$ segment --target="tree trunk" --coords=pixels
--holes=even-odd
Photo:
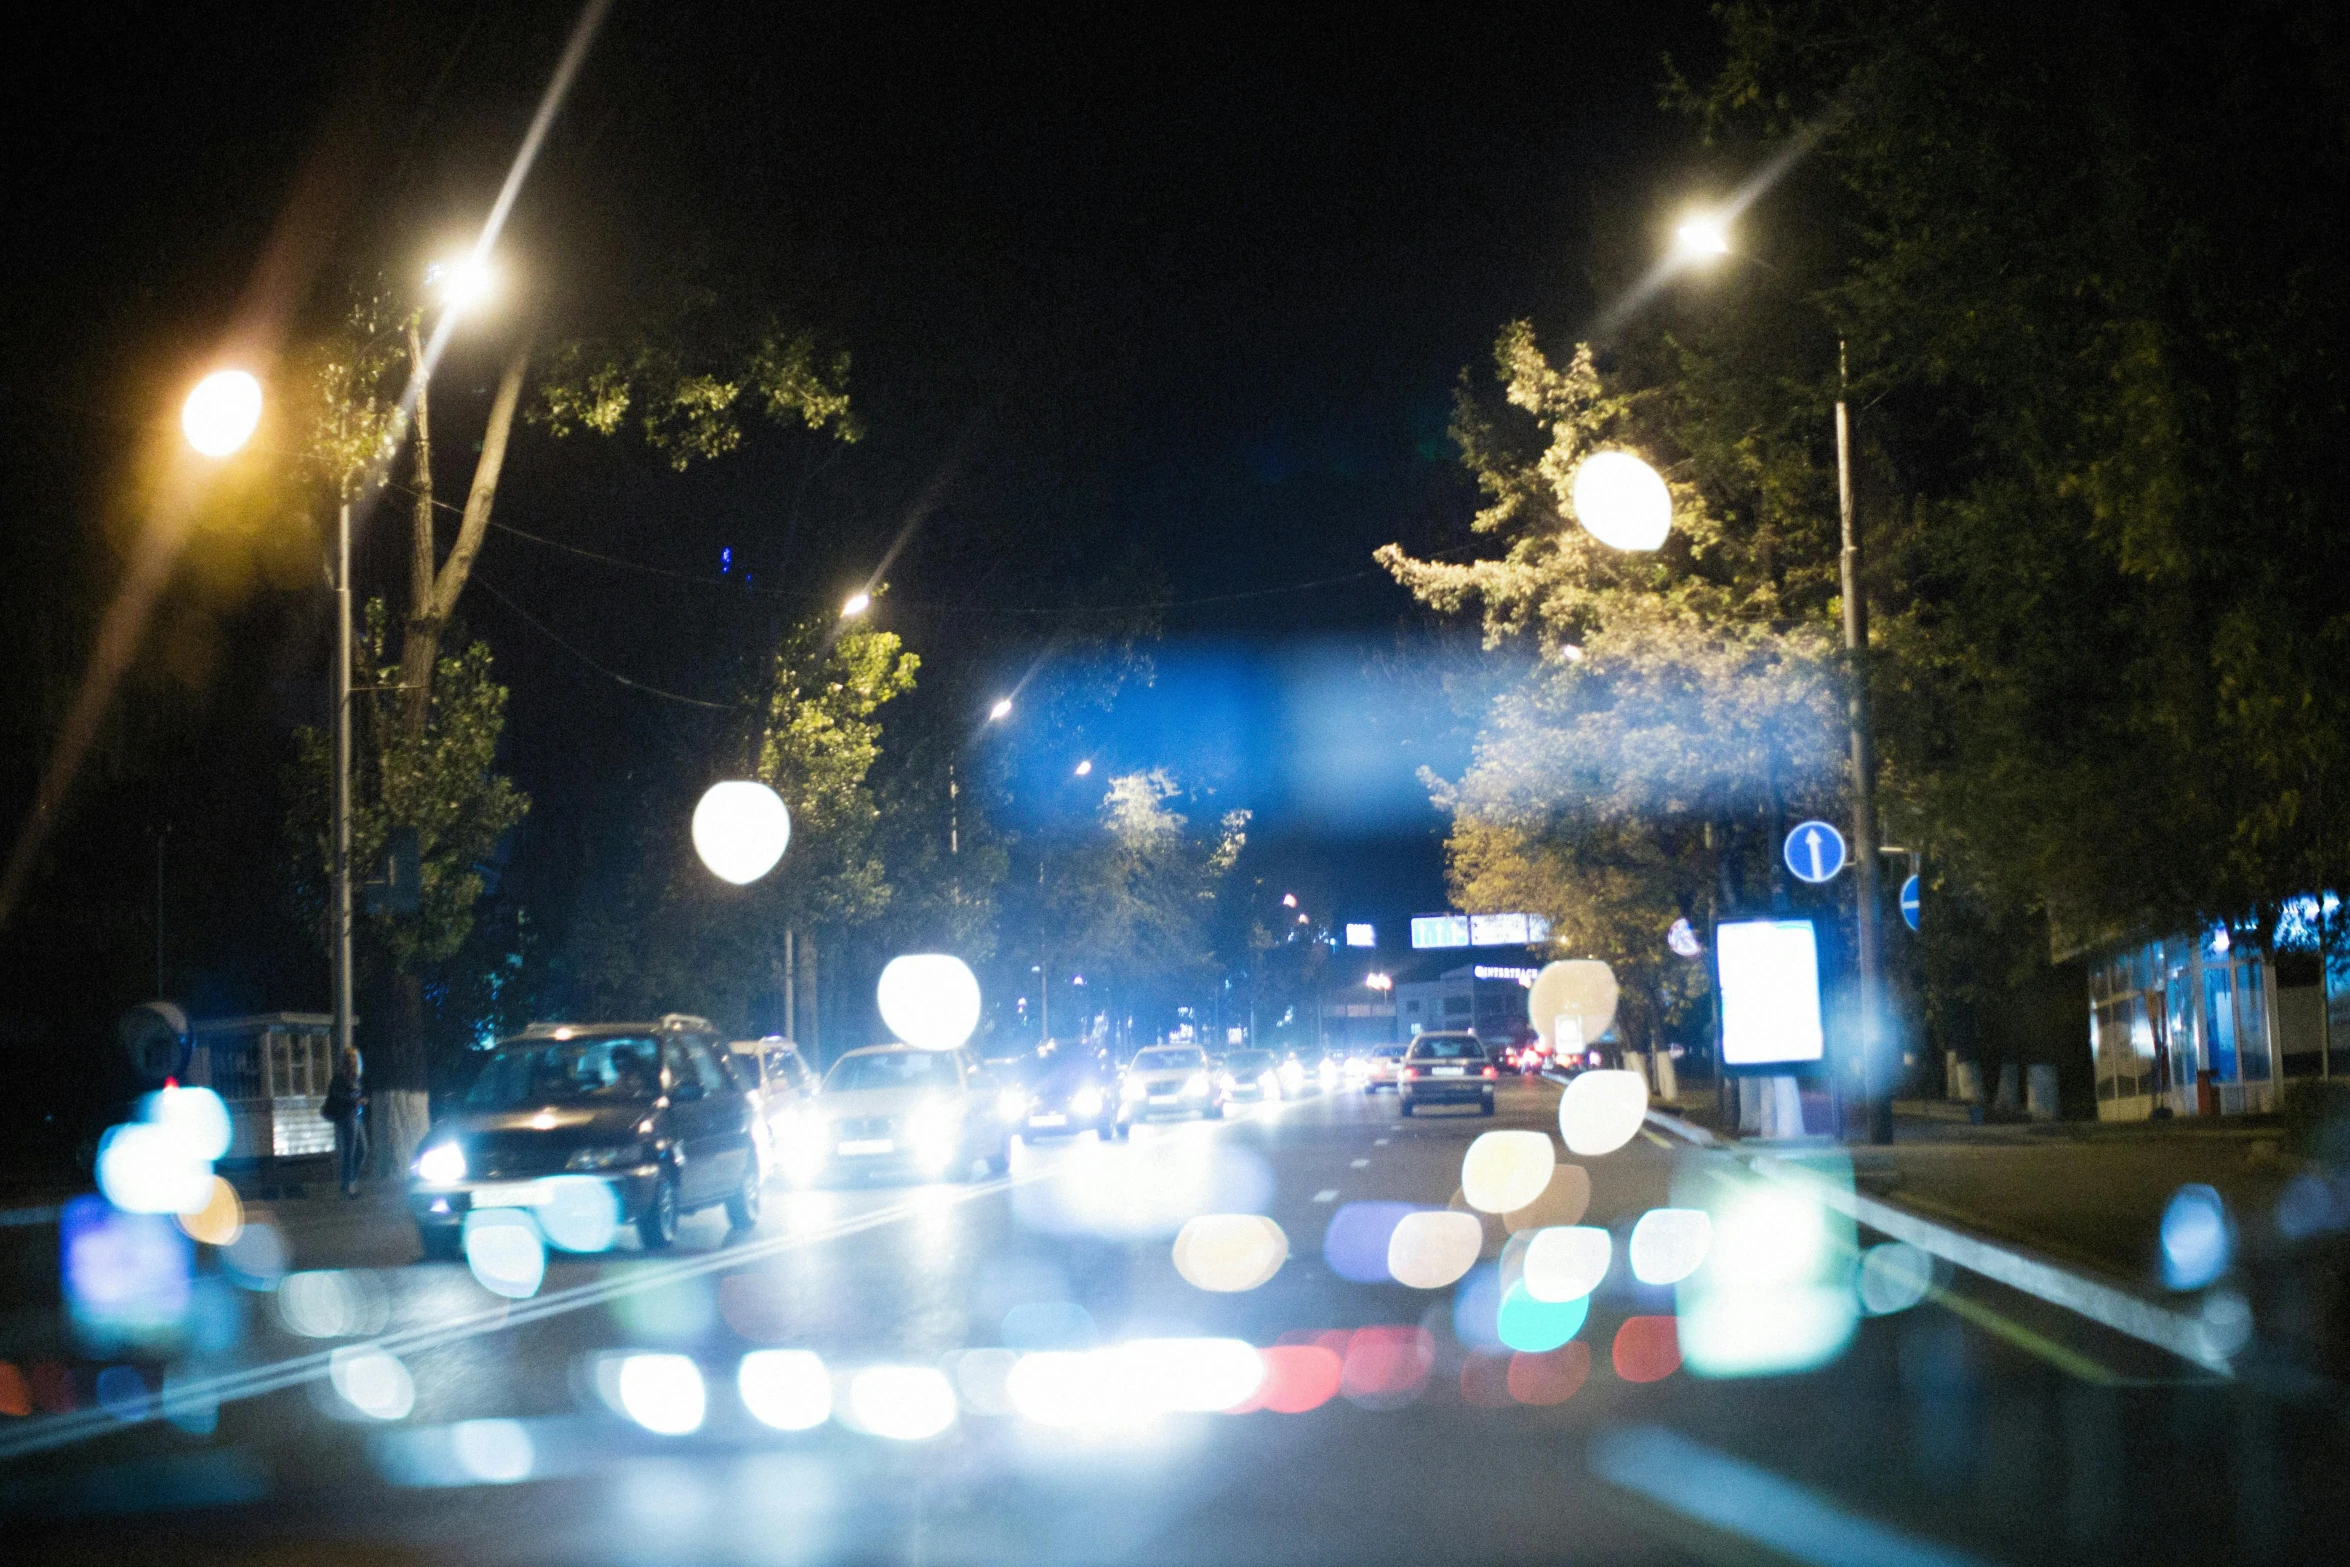
[[[821,1043],[818,1022],[818,943],[814,929],[798,932],[796,939],[798,970],[796,989],[797,1016],[792,1019],[791,1028],[805,1059],[815,1064],[821,1061]]]
[[[428,1079],[425,1052],[425,1004],[421,976],[395,970],[390,976],[391,1015],[382,1045],[368,1072],[374,1155],[386,1176],[402,1176],[429,1127]]]

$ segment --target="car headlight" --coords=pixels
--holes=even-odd
[[[434,1184],[452,1184],[466,1180],[468,1166],[461,1147],[453,1141],[439,1143],[427,1149],[416,1160],[415,1172],[421,1180]]]
[[[1189,1097],[1204,1097],[1210,1092],[1211,1084],[1207,1074],[1203,1072],[1195,1072],[1184,1082],[1183,1093]]]
[[[1275,1092],[1279,1086],[1279,1081],[1275,1073],[1269,1071],[1261,1075],[1258,1084],[1260,1090],[1269,1094]]]
[[[566,1160],[566,1168],[573,1171],[592,1171],[644,1163],[647,1151],[640,1143],[621,1146],[583,1148],[575,1151]]]
[[[1070,1101],[1070,1109],[1078,1118],[1087,1118],[1100,1114],[1105,1104],[1104,1096],[1099,1088],[1090,1085],[1079,1089]]]
[[[1228,1072],[1221,1075],[1223,1085],[1228,1092],[1235,1090],[1238,1086],[1237,1078],[1232,1074]]]
[[[1141,1099],[1146,1095],[1146,1086],[1138,1079],[1128,1079],[1123,1083],[1121,1091],[1122,1098],[1129,1102]]]
[[[958,1108],[948,1104],[934,1104],[921,1107],[908,1118],[907,1129],[909,1137],[919,1151],[926,1154],[951,1152],[952,1145],[959,1139],[961,1131],[961,1115]]]
[[[1000,1091],[996,1099],[996,1111],[1000,1118],[1009,1121],[1019,1120],[1026,1114],[1030,1101],[1029,1096],[1024,1091],[1012,1089]]]

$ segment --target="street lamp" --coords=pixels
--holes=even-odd
[[[181,421],[183,434],[191,448],[206,458],[224,459],[243,448],[257,428],[263,405],[262,387],[253,375],[242,369],[223,369],[204,376],[190,392],[183,406]]]
[[[1083,777],[1089,776],[1093,769],[1093,761],[1089,758],[1080,760],[1074,770],[1074,776]]]
[[[426,270],[425,281],[438,295],[447,311],[453,316],[468,313],[486,301],[495,288],[496,278],[486,258],[476,252],[432,264]]]
[[[1589,454],[1578,466],[1571,490],[1571,505],[1578,521],[1600,542],[1625,552],[1651,552],[1663,544],[1672,522],[1672,499],[1664,480],[1645,461],[1625,450],[1606,450]]]
[[[995,722],[1003,720],[1011,714],[1013,707],[1012,701],[1008,696],[997,700],[989,710],[988,721]]]
[[[1682,265],[1703,265],[1728,254],[1731,250],[1727,215],[1719,212],[1700,211],[1691,213],[1676,228],[1671,260]]]
[[[860,591],[850,596],[843,604],[841,612],[842,619],[851,619],[862,615],[870,608],[872,600],[868,592]]]
[[[1383,993],[1392,991],[1394,982],[1391,975],[1383,972],[1374,972],[1366,976],[1364,983],[1366,987]]]

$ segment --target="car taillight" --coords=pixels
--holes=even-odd
[[[1407,1079],[1416,1080],[1419,1076],[1419,1070],[1415,1067],[1406,1067],[1402,1069],[1402,1075]]]
[[[1498,1069],[1494,1066],[1489,1064],[1483,1070],[1482,1076],[1487,1079],[1496,1079],[1498,1075]]]

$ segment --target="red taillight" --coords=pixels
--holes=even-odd
[[[1498,1069],[1494,1066],[1489,1064],[1483,1070],[1482,1076],[1487,1079],[1496,1079],[1498,1075]]]
[[[1406,1067],[1402,1069],[1402,1075],[1408,1080],[1416,1080],[1419,1076],[1419,1070],[1415,1067]]]

